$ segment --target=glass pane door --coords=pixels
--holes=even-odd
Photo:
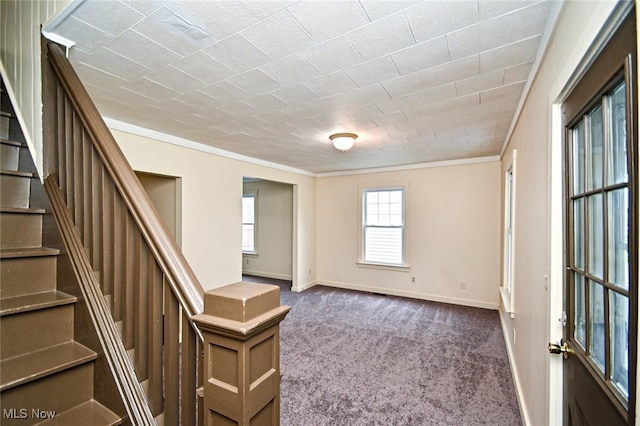
[[[621,82],[603,96],[570,127],[570,144],[569,197],[570,241],[573,246],[570,252],[569,263],[572,294],[572,336],[577,348],[584,356],[593,369],[608,385],[618,398],[626,403],[629,396],[629,297],[630,255],[629,250],[630,228],[629,212],[630,200],[628,161],[627,155],[625,83]]]

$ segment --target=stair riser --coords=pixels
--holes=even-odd
[[[29,208],[29,202],[31,178],[8,175],[0,175],[0,187],[3,189],[0,192],[0,207],[7,208],[15,207],[16,208]]]
[[[42,214],[22,213],[5,213],[0,214],[0,223],[2,231],[2,238],[0,241],[0,248],[33,248],[42,246]]]
[[[9,170],[17,171],[19,166],[20,148],[17,146],[2,143],[0,146],[0,166],[2,169]]]
[[[0,286],[0,297],[13,297],[33,293],[37,293],[54,290],[56,287],[56,270],[57,260],[56,256],[44,256],[40,257],[31,257],[2,259],[0,262],[0,274],[2,282]]]
[[[9,358],[73,340],[74,325],[73,320],[73,305],[67,305],[0,317],[0,326],[2,330],[0,337],[0,359]]]
[[[0,138],[5,139],[9,139],[9,122],[10,122],[9,118],[4,116],[0,116]]]
[[[10,389],[2,393],[2,404],[3,413],[2,426],[17,425],[32,425],[44,420],[32,415],[40,411],[61,413],[92,398],[93,392],[93,363],[88,363],[44,378],[19,387]],[[9,419],[5,414],[11,409],[18,417],[21,413],[26,415],[24,419],[18,418]]]

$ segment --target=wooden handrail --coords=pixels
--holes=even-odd
[[[153,424],[161,417],[164,424],[191,425],[202,422],[203,406],[197,397],[197,388],[202,385],[202,334],[192,318],[203,311],[204,292],[195,275],[169,232],[62,50],[52,42],[45,42],[43,53],[43,75],[45,187],[54,207],[54,215],[61,231],[77,281],[87,300],[87,308],[130,420],[135,424]]]
[[[60,47],[52,43],[48,43],[48,53],[52,67],[69,95],[71,101],[87,132],[94,141],[94,145],[132,215],[164,272],[169,278],[169,284],[189,318],[203,311],[204,290],[163,222],[158,220],[157,215],[149,215],[148,211],[156,211],[154,207],[91,99]]]
[[[98,296],[97,292],[100,287],[91,268],[91,263],[83,247],[81,239],[78,235],[72,219],[64,201],[64,197],[57,185],[55,175],[51,175],[44,182],[46,191],[51,204],[52,212],[61,231],[61,236],[67,248],[72,265],[95,327],[97,336],[102,346],[108,349],[103,352],[109,366],[115,372],[114,376],[117,387],[123,396],[123,403],[132,422],[137,425],[155,425],[154,417],[150,410],[143,390],[136,378],[135,370],[119,337],[118,332],[110,318],[110,312],[103,298]]]

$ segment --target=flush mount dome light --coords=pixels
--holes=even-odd
[[[338,133],[330,136],[329,135],[329,139],[333,142],[334,147],[339,150],[345,151],[349,149],[353,146],[355,141],[359,137],[353,133]]]

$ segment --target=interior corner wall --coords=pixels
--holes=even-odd
[[[598,2],[566,2],[557,22],[556,28],[521,113],[502,158],[502,174],[509,167],[514,149],[517,149],[518,162],[516,180],[514,271],[513,287],[515,312],[512,317],[501,309],[501,319],[519,401],[525,425],[561,424],[562,418],[562,389],[562,383],[555,376],[561,373],[562,358],[550,358],[547,349],[548,342],[558,337],[552,330],[560,329],[557,292],[561,293],[562,281],[549,278],[562,275],[562,271],[554,271],[563,262],[558,260],[557,239],[563,236],[551,233],[558,220],[556,206],[559,201],[550,199],[563,191],[557,191],[557,185],[563,185],[555,170],[557,162],[555,155],[562,150],[553,144],[561,143],[555,133],[554,108],[576,69],[614,7],[616,2]],[[504,187],[501,194],[504,204]]]
[[[291,185],[278,182],[261,180],[244,183],[244,191],[251,190],[257,191],[256,228],[257,254],[243,255],[243,273],[251,275],[280,279],[291,280],[292,276],[292,265],[293,191]]]
[[[326,285],[494,309],[498,308],[500,265],[500,161],[424,168],[411,170],[329,177],[318,178],[318,283]],[[409,270],[405,271],[373,269],[358,265],[360,246],[359,188],[363,186],[382,187],[399,184],[409,185],[406,195],[406,229]]]
[[[43,175],[42,111],[41,66],[41,45],[40,30],[41,26],[67,6],[71,0],[46,0],[34,1],[12,0],[1,0],[0,5],[0,63],[7,87],[34,161],[40,175]]]
[[[202,285],[207,290],[240,281],[242,276],[241,219],[243,184],[243,175],[292,184],[297,194],[294,209],[294,223],[295,229],[294,254],[295,274],[292,279],[297,286],[308,286],[314,284],[316,267],[315,208],[316,190],[315,177],[299,174],[228,158],[113,129],[112,133],[132,167],[137,171],[172,176],[181,178],[182,206],[182,250]]]

